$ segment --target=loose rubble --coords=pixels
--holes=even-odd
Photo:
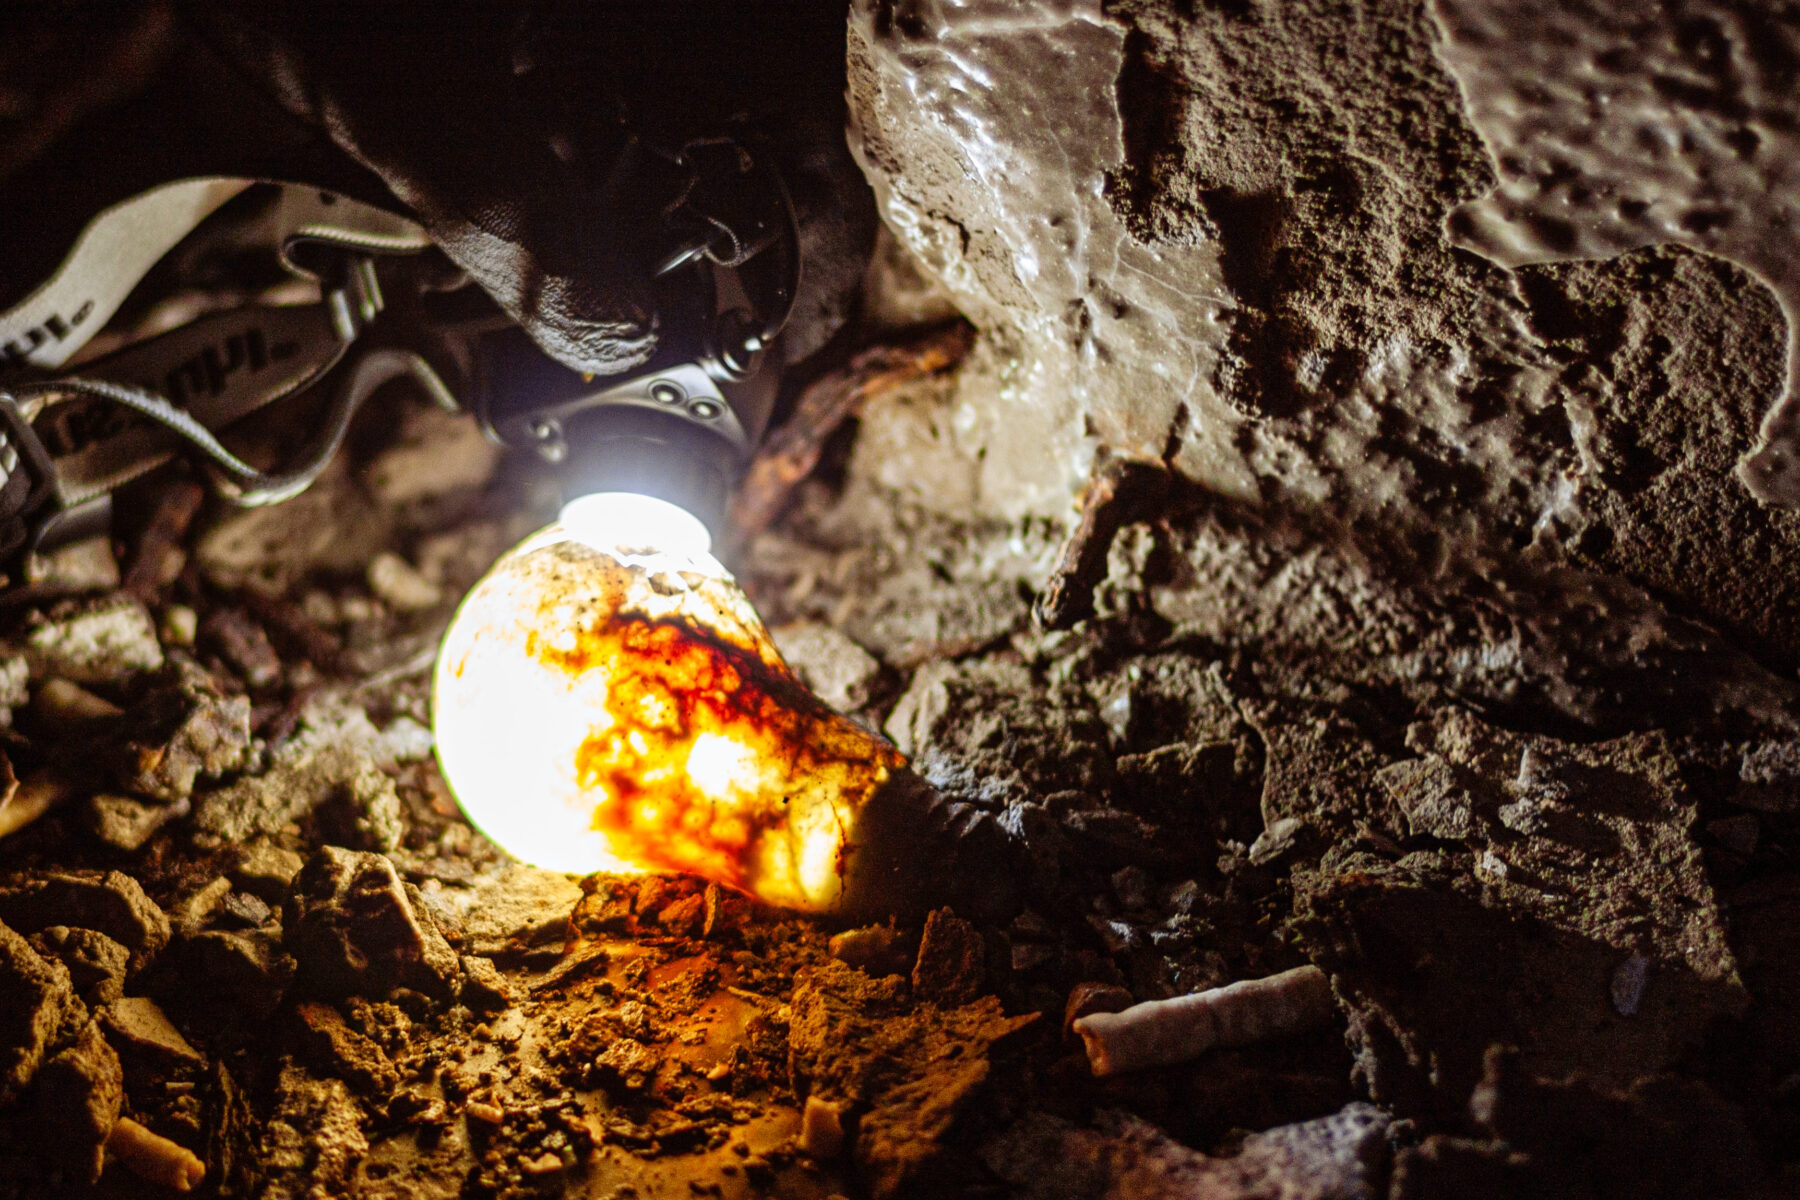
[[[187,558],[176,572],[127,569],[128,603],[102,593],[18,618],[0,655],[5,761],[15,772],[0,826],[0,1198],[161,1187],[246,1196],[892,1198],[1011,1194],[1050,1200],[1128,1195],[1420,1200],[1512,1187],[1552,1195],[1603,1178],[1602,1195],[1732,1195],[1796,1168],[1800,898],[1792,875],[1800,754],[1772,675],[1745,673],[1699,716],[1659,702],[1627,722],[1611,663],[1551,661],[1539,630],[1494,608],[1476,625],[1384,589],[1366,570],[1228,511],[1108,509],[1085,545],[1065,546],[1050,523],[955,522],[851,471],[840,489],[797,481],[737,564],[797,672],[853,718],[889,734],[936,793],[929,817],[956,860],[910,863],[927,894],[919,910],[847,929],[796,918],[687,877],[554,876],[510,861],[461,818],[433,763],[426,676],[449,603],[526,522],[501,468],[491,498],[423,492],[397,459],[378,482],[340,468],[298,517],[203,517],[141,553]],[[863,398],[862,418],[897,438],[949,384]],[[357,509],[342,552],[284,526]]]

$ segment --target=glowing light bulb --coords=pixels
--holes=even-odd
[[[691,872],[782,906],[827,911],[839,902],[860,812],[904,760],[891,745],[823,705],[789,671],[742,591],[709,552],[704,526],[681,510],[644,496],[587,496],[499,562],[465,599],[444,639],[434,685],[436,749],[445,777],[473,824],[518,858],[545,868],[570,872],[664,870]]]

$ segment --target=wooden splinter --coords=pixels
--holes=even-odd
[[[155,1133],[129,1117],[120,1116],[106,1142],[109,1154],[142,1179],[181,1192],[188,1192],[198,1186],[205,1174],[205,1164],[188,1149]]]
[[[1262,979],[1240,981],[1223,987],[1171,999],[1142,1003],[1116,1013],[1094,1013],[1076,1020],[1071,1028],[1083,1038],[1092,1070],[1098,1076],[1187,1061],[1213,1048],[1239,1046],[1304,1031],[1327,1021],[1333,1012],[1333,999],[1325,973],[1310,964]]]

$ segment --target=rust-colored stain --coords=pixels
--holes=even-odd
[[[712,560],[614,554],[571,540],[527,543],[472,592],[440,665],[440,752],[461,766],[461,780],[495,829],[562,869],[630,867],[693,873],[775,904],[815,910],[833,907],[843,887],[861,809],[905,759],[891,744],[824,705],[786,666],[744,594]]]
[[[853,810],[902,759],[898,751],[826,707],[779,664],[683,618],[652,619],[622,611],[581,630],[574,649],[557,648],[533,637],[527,649],[544,664],[574,675],[601,668],[610,675],[605,706],[614,723],[591,734],[576,751],[576,781],[600,796],[593,813],[593,826],[608,837],[620,857],[654,868],[695,873],[749,893],[757,890],[750,848],[787,819],[787,789],[735,794],[730,802],[701,788],[685,767],[704,734],[723,738],[755,757],[761,777],[777,775],[803,783],[832,780]]]

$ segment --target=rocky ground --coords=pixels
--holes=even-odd
[[[1800,1185],[1799,753],[1791,685],[1719,642],[1648,611],[1629,645],[1546,639],[1584,618],[1498,594],[1427,596],[1387,586],[1358,559],[1169,488],[1083,524],[1090,545],[1068,548],[1050,523],[958,524],[911,503],[873,469],[946,424],[954,379],[925,378],[870,397],[737,566],[798,672],[829,701],[889,735],[943,794],[953,840],[1002,865],[964,910],[855,932],[788,917],[686,878],[568,880],[514,865],[462,821],[431,760],[427,684],[434,641],[461,590],[545,509],[523,465],[499,462],[456,418],[398,404],[331,478],[290,506],[215,514],[179,479],[146,486],[118,539],[65,552],[7,604],[5,751],[16,781],[0,811],[0,1191],[10,1195],[145,1195],[145,1176],[203,1163],[203,1192],[257,1196],[749,1196],[1310,1197],[1779,1195]],[[1334,1002],[1327,1026],[1171,1066],[1095,1079],[1070,1020],[1310,963],[1328,973]],[[1051,586],[1085,597],[1052,615],[1031,603]],[[117,1129],[154,1134],[132,1159]]]

